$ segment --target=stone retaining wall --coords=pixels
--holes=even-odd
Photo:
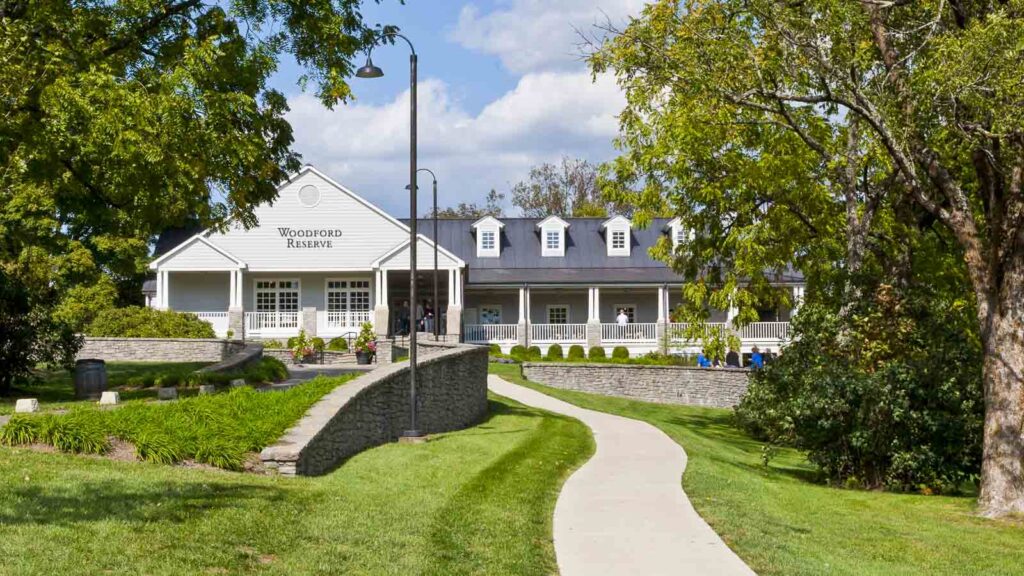
[[[108,361],[177,362],[221,362],[245,348],[243,341],[214,339],[172,339],[150,338],[120,338],[86,337],[75,359],[101,359]]]
[[[350,352],[345,352],[325,350],[323,353],[325,364],[335,364],[354,363],[356,362],[354,353]],[[263,348],[263,355],[273,357],[283,362],[287,365],[291,365],[293,362],[292,352],[290,349],[276,348],[271,349]]]
[[[523,375],[529,380],[557,388],[656,402],[726,408],[735,406],[746,392],[748,384],[749,369],[712,369],[691,367],[538,362],[523,364]]]
[[[397,439],[410,426],[409,363],[404,361],[379,367],[328,394],[309,410],[306,415],[275,444],[263,450],[260,457],[266,465],[286,475],[319,475],[328,472],[356,453]],[[487,412],[487,386],[488,352],[484,347],[429,342],[421,345],[422,355],[417,367],[418,427],[423,434],[431,434],[461,429],[476,424]]]
[[[264,350],[262,344],[252,342],[248,342],[242,349],[225,359],[212,365],[201,368],[198,372],[225,373],[240,371],[249,365],[258,361],[262,358]]]

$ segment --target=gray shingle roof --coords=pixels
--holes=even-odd
[[[537,224],[540,218],[501,218],[504,227],[500,233],[501,249],[499,258],[477,258],[476,253],[476,241],[471,219],[443,219],[438,221],[438,235],[441,245],[455,254],[467,263],[469,284],[538,283],[627,283],[680,282],[681,278],[663,263],[650,257],[648,250],[663,235],[668,219],[655,219],[647,228],[631,230],[631,256],[608,256],[605,241],[605,233],[601,226],[606,218],[568,218],[565,257],[545,257],[541,255],[541,242]],[[433,238],[433,225],[431,219],[422,219],[418,221],[419,233],[429,238]],[[798,273],[785,275],[782,281],[799,281]]]

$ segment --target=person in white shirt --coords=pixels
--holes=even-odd
[[[618,325],[627,325],[629,322],[629,318],[624,309],[620,309],[616,321]]]

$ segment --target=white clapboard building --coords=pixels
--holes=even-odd
[[[667,265],[651,258],[647,251],[663,236],[676,243],[686,239],[675,220],[657,220],[644,229],[634,228],[628,218],[498,218],[439,220],[437,260],[438,302],[434,303],[434,245],[432,220],[419,221],[417,293],[421,302],[409,304],[409,230],[406,221],[395,218],[309,165],[281,186],[277,201],[256,208],[258,226],[248,229],[233,224],[222,230],[208,230],[160,247],[151,267],[157,277],[146,285],[147,299],[153,307],[192,312],[211,323],[218,335],[259,339],[284,339],[300,331],[326,338],[355,333],[364,322],[371,322],[382,337],[404,331],[420,309],[433,310],[441,333],[473,343],[498,344],[505,350],[518,343],[546,348],[552,344],[613,347],[625,346],[636,354],[667,346],[692,350],[697,345],[663,337],[680,333],[683,327],[672,322],[671,311],[679,304],[681,280]],[[787,338],[791,309],[761,311],[761,320],[738,329],[745,352],[754,346],[777,348]],[[790,291],[796,304],[803,298],[803,278],[791,272],[776,277],[777,288]],[[730,326],[736,311],[713,311],[711,324]],[[630,321],[624,325],[615,320],[622,310]]]

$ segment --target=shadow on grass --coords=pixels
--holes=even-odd
[[[278,502],[285,498],[285,492],[279,488],[243,483],[232,484],[210,483],[153,483],[143,488],[116,480],[100,482],[82,482],[65,489],[53,490],[37,486],[7,487],[0,501],[0,525],[61,525],[110,520],[145,523],[154,522],[193,522],[197,513],[211,512],[219,509],[246,507],[245,501]]]

